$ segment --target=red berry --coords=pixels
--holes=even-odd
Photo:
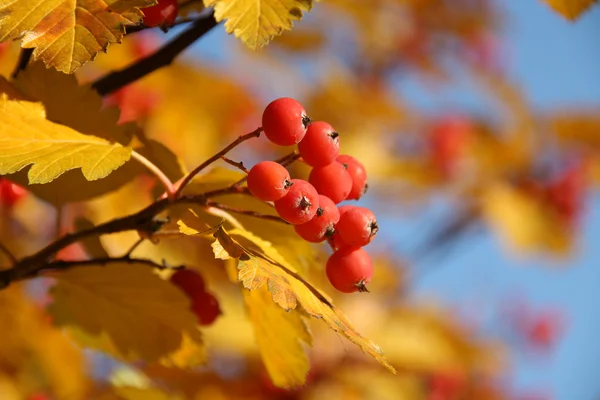
[[[290,223],[296,225],[302,224],[308,222],[316,215],[319,205],[319,195],[314,187],[309,183],[303,180],[297,179],[292,179],[292,185],[287,194],[282,198],[274,202],[275,209],[281,218]]]
[[[362,163],[361,163],[353,157],[349,155],[341,155],[337,157],[337,161],[345,165],[352,179],[352,188],[347,198],[349,200],[359,200],[366,192],[368,188],[367,181],[367,177],[366,170]]]
[[[196,294],[206,292],[205,283],[203,277],[197,272],[193,270],[189,269],[179,269],[171,276],[170,281],[175,285],[182,289],[190,298],[193,298]]]
[[[177,0],[159,0],[156,5],[141,9],[144,15],[143,22],[145,26],[150,27],[164,26],[165,27],[173,25],[177,16],[179,6]]]
[[[429,136],[429,143],[432,161],[436,169],[445,177],[450,177],[454,172],[455,167],[465,151],[473,129],[470,120],[458,116],[448,116],[435,121],[430,129]]]
[[[303,139],[310,124],[310,119],[306,114],[304,107],[297,101],[290,98],[285,97],[274,100],[265,108],[262,118],[262,125],[263,131],[269,140],[277,145],[286,146],[290,146],[298,143]]]
[[[259,199],[265,201],[273,201],[278,200],[287,194],[292,184],[289,172],[281,165],[272,161],[264,161],[257,164],[249,171],[247,179],[248,183],[248,188],[253,195]]]
[[[315,187],[319,194],[327,196],[336,204],[346,199],[352,188],[352,179],[349,173],[341,163],[335,161],[327,166],[321,167],[313,168],[309,176],[309,182]]]
[[[333,287],[344,293],[350,293],[358,291],[367,291],[366,285],[372,280],[373,268],[371,258],[365,250],[359,247],[344,247],[333,253],[328,260],[326,266],[326,273],[329,280]]]
[[[202,292],[194,296],[192,300],[192,310],[197,317],[200,325],[209,325],[213,323],[222,313],[219,304],[218,300],[210,293],[206,292]]]
[[[2,204],[9,208],[14,206],[17,203],[24,197],[27,192],[24,188],[6,179],[0,177],[0,204]]]
[[[371,242],[378,230],[378,226],[376,218],[372,211],[363,207],[356,207],[346,210],[340,217],[340,219],[335,228],[344,243],[350,246],[365,246]]]
[[[297,234],[307,241],[316,243],[322,242],[328,236],[333,235],[335,225],[338,221],[340,217],[339,211],[335,204],[327,197],[319,194],[319,207],[314,218],[303,224],[294,226]]]
[[[311,123],[308,128],[305,137],[299,142],[298,147],[300,155],[305,163],[313,167],[318,167],[325,166],[331,163],[335,160],[339,153],[340,144],[339,135],[329,123],[320,121],[316,121]]]

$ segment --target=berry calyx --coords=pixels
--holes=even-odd
[[[339,235],[343,243],[349,246],[364,246],[370,243],[379,229],[375,215],[369,209],[362,207],[355,207],[346,210],[341,214],[340,219],[335,228]]]
[[[333,287],[343,293],[364,292],[368,291],[366,286],[371,280],[373,273],[373,267],[371,258],[365,250],[359,247],[344,247],[333,253],[327,261],[326,272],[328,278]]]
[[[205,292],[206,288],[204,279],[199,273],[193,270],[189,269],[179,269],[170,277],[170,281],[175,285],[182,289],[188,296],[188,297],[193,298],[196,294]]]
[[[326,122],[320,121],[315,121],[310,124],[304,137],[298,144],[298,150],[304,162],[313,167],[318,167],[325,166],[333,162],[339,154],[340,144],[339,134],[334,129],[331,125]]]
[[[281,165],[272,161],[262,161],[254,166],[249,172],[247,179],[249,191],[257,198],[264,201],[272,201],[279,200],[287,194],[292,184],[289,172]]]
[[[215,296],[210,293],[206,292],[202,292],[194,296],[192,300],[192,310],[197,317],[200,325],[211,325],[222,313],[220,308],[219,303]]]
[[[319,207],[319,195],[316,190],[309,182],[298,179],[292,179],[292,185],[286,195],[282,198],[274,202],[275,209],[281,218],[290,223],[296,225],[302,224],[311,220],[316,214]]]
[[[317,210],[315,217],[306,223],[294,226],[297,234],[308,242],[317,243],[324,241],[327,236],[332,236],[334,233],[334,226],[339,221],[340,215],[339,211],[334,202],[326,196],[319,195],[319,207]]]
[[[368,190],[366,169],[363,164],[350,155],[347,155],[339,155],[336,160],[341,163],[344,164],[352,179],[352,188],[347,198],[349,200],[359,200]]]
[[[309,176],[309,181],[316,189],[318,193],[328,197],[335,203],[339,203],[347,198],[352,188],[352,179],[349,173],[346,169],[344,165],[336,161],[335,161],[328,165],[323,167],[313,168]]]
[[[141,9],[144,15],[143,24],[148,27],[155,27],[159,26],[164,27],[168,27],[173,25],[177,16],[179,6],[177,0],[158,0],[157,4],[153,6]]]
[[[283,97],[272,101],[265,109],[262,116],[262,125],[263,131],[269,140],[274,143],[281,146],[290,146],[299,143],[304,137],[311,122],[303,106],[297,101],[291,98]]]

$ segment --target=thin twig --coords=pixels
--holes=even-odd
[[[143,238],[140,238],[133,244],[125,254],[123,257],[129,258],[134,251],[147,239]]]
[[[239,169],[247,174],[248,173],[248,169],[244,166],[243,162],[237,162],[224,156],[221,156],[221,159],[227,163]]]
[[[148,56],[121,70],[113,72],[101,78],[93,83],[92,87],[96,89],[99,94],[104,96],[117,90],[149,74],[162,67],[170,65],[179,54],[210,30],[217,25],[213,11],[203,17],[198,19],[187,29],[152,55]]]
[[[9,259],[13,266],[14,265],[18,263],[18,260],[14,255],[4,244],[0,242],[0,252],[1,252]]]
[[[293,151],[293,152],[273,161],[282,165],[283,166],[287,166],[297,160],[301,157],[298,151]]]
[[[161,169],[141,154],[132,149],[132,158],[136,160],[147,168],[151,173],[155,175],[164,187],[168,198],[172,199],[175,192],[175,186]]]
[[[11,74],[11,79],[15,79],[21,71],[25,70],[27,66],[28,65],[33,53],[33,49],[31,48],[25,48],[21,49],[17,63],[12,73]]]
[[[180,196],[183,190],[195,176],[203,170],[214,162],[219,159],[226,154],[231,150],[237,146],[245,141],[250,139],[259,137],[262,131],[262,127],[260,127],[251,132],[244,135],[240,136],[235,140],[223,149],[211,157],[192,171],[184,178],[179,186],[175,192],[174,197],[176,199]]]
[[[125,35],[130,35],[138,32],[156,28],[160,27],[151,27],[141,24],[136,25],[125,27],[126,31]],[[201,18],[182,18],[172,23],[174,24],[165,29],[168,30],[173,28],[173,27],[193,22]]]
[[[290,224],[278,216],[256,212],[257,211],[239,209],[232,207],[213,201],[207,200],[205,204],[207,206],[217,208],[225,211],[239,214],[246,215],[262,219],[269,220],[286,224]]]

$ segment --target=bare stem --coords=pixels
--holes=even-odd
[[[243,162],[237,162],[224,156],[221,156],[221,159],[227,163],[239,169],[247,174],[248,173],[248,169],[244,166]]]
[[[12,79],[16,78],[18,74],[22,71],[26,69],[27,65],[28,65],[33,53],[33,48],[24,48],[22,49],[21,49],[17,63],[12,73],[11,72],[11,77]]]
[[[163,171],[157,166],[145,157],[139,153],[134,150],[132,152],[132,157],[137,161],[143,165],[159,180],[166,190],[167,196],[171,201],[174,197],[175,187],[173,184]]]
[[[243,142],[250,139],[259,137],[262,131],[262,127],[260,127],[251,132],[244,135],[240,136],[222,150],[217,153],[198,166],[185,177],[177,189],[174,194],[174,198],[176,199],[180,197],[183,190],[197,174],[216,161]]]
[[[262,219],[269,220],[286,224],[290,224],[278,216],[267,214],[260,213],[255,211],[239,209],[232,207],[219,203],[213,201],[207,200],[206,202],[206,206],[212,207],[226,211],[239,214],[246,215]]]
[[[0,252],[2,252],[10,261],[14,266],[18,261],[18,260],[13,254],[5,245],[0,242]]]

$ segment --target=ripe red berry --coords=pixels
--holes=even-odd
[[[319,195],[314,187],[309,183],[303,180],[297,179],[292,179],[292,185],[287,194],[282,198],[274,202],[275,209],[281,218],[290,223],[296,225],[302,224],[308,222],[316,215],[319,205]]]
[[[210,293],[206,292],[202,292],[194,296],[192,300],[192,310],[197,317],[200,325],[209,325],[213,323],[222,313],[219,304],[218,300]]]
[[[367,177],[366,170],[362,163],[361,163],[353,157],[349,155],[343,155],[337,156],[337,161],[345,165],[347,170],[352,178],[352,188],[347,198],[349,200],[359,200],[366,192],[368,188],[367,181]]]
[[[378,230],[378,226],[376,218],[372,211],[363,207],[356,207],[346,210],[340,217],[340,219],[335,228],[343,242],[344,243],[349,246],[365,246],[371,242]]]
[[[310,124],[304,137],[298,144],[298,150],[304,162],[313,167],[318,167],[325,166],[333,162],[339,154],[340,142],[339,135],[329,123],[321,121],[317,121]]]
[[[179,269],[170,277],[170,281],[175,285],[182,289],[190,298],[193,298],[196,294],[205,292],[206,289],[204,280],[200,273],[190,269]]]
[[[334,202],[327,197],[319,194],[319,207],[314,218],[303,224],[294,226],[297,234],[307,241],[315,243],[322,242],[328,236],[333,235],[335,224],[339,221],[340,213]]]
[[[269,140],[277,145],[286,146],[290,146],[298,143],[303,139],[310,124],[310,119],[306,114],[304,107],[297,101],[291,98],[283,97],[273,101],[265,108],[262,118],[262,125],[263,131]]]
[[[249,171],[247,179],[248,184],[248,188],[253,195],[259,199],[265,201],[273,201],[278,200],[287,194],[292,184],[289,172],[281,165],[272,161],[264,161],[257,164]]]
[[[309,181],[316,189],[318,193],[327,196],[336,204],[346,199],[352,188],[352,179],[349,173],[341,163],[335,161],[328,165],[323,167],[313,168],[309,176]]]
[[[143,22],[146,27],[155,27],[160,26],[167,27],[173,25],[177,16],[179,6],[177,0],[158,0],[157,4],[153,6],[141,9],[144,15]]]
[[[358,291],[362,292],[367,291],[366,285],[371,281],[373,270],[372,260],[365,250],[359,247],[344,247],[333,253],[328,260],[326,266],[326,273],[329,280],[333,287],[344,293],[350,293]]]
[[[12,207],[22,199],[26,195],[27,191],[19,185],[15,184],[8,180],[0,177],[0,204],[4,205],[9,208]]]

